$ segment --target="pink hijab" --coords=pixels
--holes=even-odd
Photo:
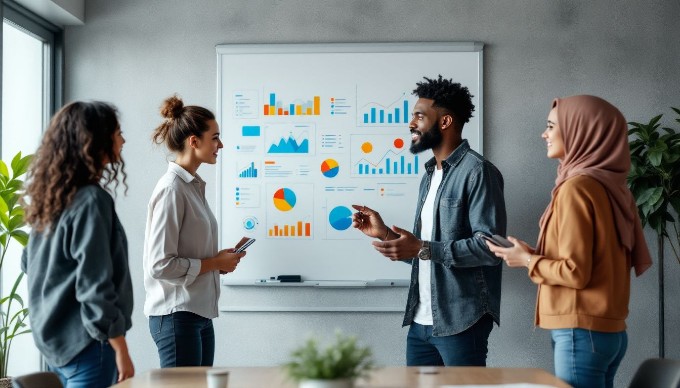
[[[611,203],[619,240],[631,254],[633,266],[638,277],[652,265],[634,198],[627,186],[626,179],[630,169],[630,155],[626,120],[618,109],[606,101],[598,97],[585,95],[554,99],[552,106],[557,109],[558,124],[564,141],[565,156],[559,165],[555,185],[551,193],[551,201],[540,220],[540,231],[536,252],[542,252],[546,227],[552,213],[553,202],[561,184],[570,178],[580,175],[587,175],[597,180],[605,187]]]

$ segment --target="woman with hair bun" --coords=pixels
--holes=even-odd
[[[178,96],[172,96],[164,101],[160,111],[164,121],[154,130],[152,138],[155,144],[164,143],[176,156],[174,162],[169,162],[168,170],[158,182],[149,201],[144,246],[144,282],[146,293],[144,312],[149,319],[149,329],[158,349],[161,367],[192,366],[213,366],[215,342],[212,320],[218,316],[218,300],[220,293],[219,274],[233,272],[245,252],[235,253],[233,248],[218,251],[218,233],[217,222],[205,199],[205,183],[196,172],[202,163],[215,164],[219,150],[223,147],[215,116],[207,109],[197,106],[186,106]]]
[[[128,263],[128,249],[126,235],[116,214],[113,197],[106,191],[118,186],[120,176],[125,187],[124,164],[121,155],[124,140],[119,124],[115,107],[106,102],[71,102],[54,115],[30,166],[28,177],[26,219],[32,229],[30,239],[22,257],[22,270],[27,274],[31,329],[36,345],[48,363],[49,369],[57,374],[65,387],[106,387],[133,376],[134,370],[124,335],[131,327],[133,295]]]

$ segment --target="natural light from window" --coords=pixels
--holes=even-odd
[[[45,96],[44,79],[44,42],[9,23],[4,20],[3,24],[2,111],[2,159],[8,164],[16,153],[20,151],[24,154],[34,153],[39,143],[44,123]],[[15,338],[12,345],[8,372],[12,375],[20,375],[40,369],[40,358],[31,335],[23,335]],[[12,286],[20,271],[21,246],[14,241],[9,247],[3,264],[2,283],[3,290]],[[27,295],[25,278],[18,290],[25,300]]]

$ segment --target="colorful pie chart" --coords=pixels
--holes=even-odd
[[[274,205],[278,210],[283,211],[289,211],[295,207],[296,201],[296,195],[291,189],[287,188],[279,188],[274,194],[273,199]]]
[[[329,222],[331,226],[336,230],[342,231],[348,229],[352,224],[352,211],[348,208],[344,206],[338,206],[333,208],[329,214]]]
[[[333,159],[327,159],[322,162],[321,167],[321,171],[324,176],[328,178],[332,178],[336,176],[338,174],[339,170],[339,166],[337,161]]]

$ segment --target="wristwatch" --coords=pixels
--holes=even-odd
[[[430,247],[430,242],[428,241],[423,241],[422,247],[420,249],[417,255],[418,258],[422,260],[430,260],[431,256]]]

